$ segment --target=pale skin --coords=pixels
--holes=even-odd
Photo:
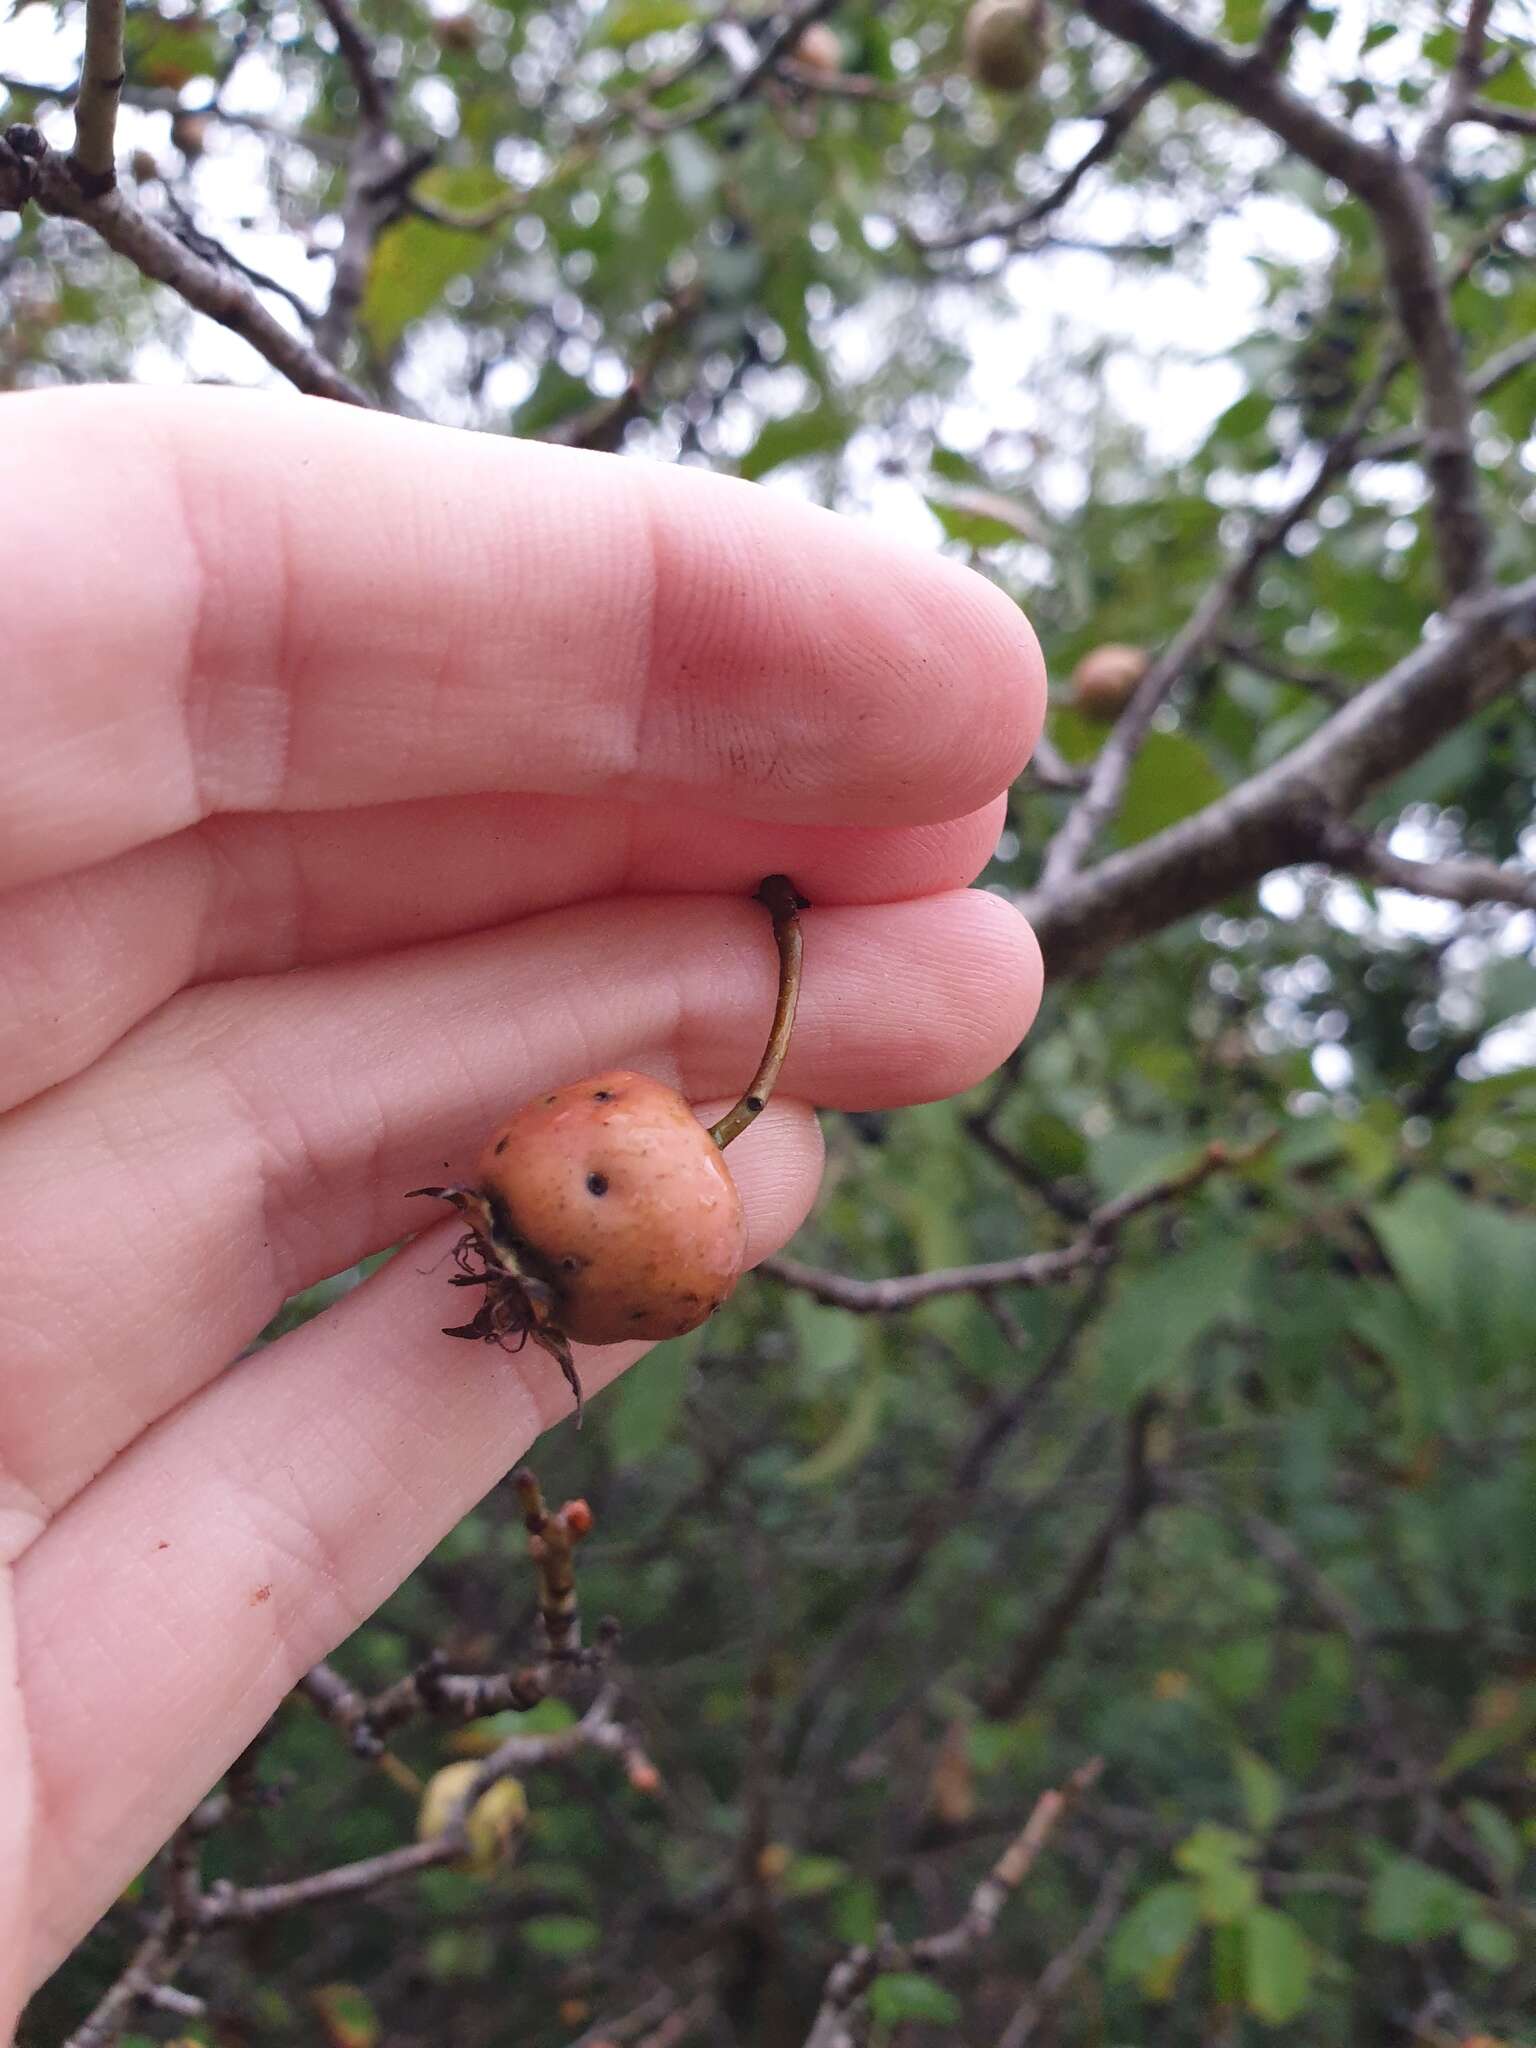
[[[788,871],[811,901],[800,1017],[778,1096],[731,1152],[758,1260],[792,1234],[814,1201],[822,1157],[813,1106],[880,1107],[936,1098],[981,1080],[1020,1040],[1039,999],[1038,952],[1010,905],[967,888],[997,841],[1003,792],[1038,734],[1044,688],[1035,641],[1013,604],[969,572],[763,490],[686,472],[439,430],[288,397],[78,391],[5,399],[6,491],[0,495],[0,1727],[0,2040],[22,2004],[223,1771],[308,1665],[340,1643],[571,1404],[554,1364],[444,1337],[449,1218],[318,1321],[230,1368],[287,1295],[424,1225],[404,1191],[467,1169],[491,1125],[534,1092],[620,1062],[655,1074],[716,1115],[754,1069],[774,999],[775,958],[752,890],[765,872]],[[642,1355],[628,1345],[577,1355],[590,1396]]]

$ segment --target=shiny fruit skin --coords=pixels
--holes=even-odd
[[[572,1342],[598,1345],[633,1339],[662,1340],[697,1328],[733,1292],[746,1252],[746,1229],[739,1193],[717,1147],[681,1093],[647,1076],[615,1069],[536,1097],[493,1134],[476,1172],[475,1191],[486,1207],[490,1244],[509,1239],[519,1262],[541,1275],[554,1290],[553,1319]]]
[[[1146,651],[1138,647],[1120,643],[1106,643],[1093,649],[1077,664],[1072,677],[1073,700],[1077,708],[1088,717],[1109,720],[1117,718],[1137,689],[1150,664]]]
[[[1017,93],[1029,90],[1038,79],[1045,58],[1045,26],[1042,0],[975,0],[964,21],[963,50],[966,70],[975,83],[997,92]]]

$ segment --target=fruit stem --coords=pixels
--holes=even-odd
[[[772,874],[760,884],[753,897],[770,911],[779,958],[779,986],[773,1021],[763,1057],[744,1095],[729,1112],[710,1128],[710,1137],[723,1150],[755,1120],[770,1098],[788,1050],[800,990],[803,944],[798,912],[810,906],[786,876]]]

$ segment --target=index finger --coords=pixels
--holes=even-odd
[[[314,810],[503,789],[676,802],[791,823],[924,823],[978,809],[1020,771],[1043,715],[1043,680],[1035,639],[1012,601],[956,563],[877,539],[856,523],[748,485],[695,472],[427,426],[314,401],[221,392],[72,391],[8,399],[9,448],[26,487],[0,497],[0,557],[9,567],[0,607],[0,716],[12,741],[0,766],[0,887],[95,861],[224,811]]]

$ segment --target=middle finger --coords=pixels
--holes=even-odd
[[[223,1369],[290,1294],[396,1240],[426,1220],[402,1190],[464,1169],[492,1120],[535,1091],[625,1059],[678,1084],[694,1099],[729,1093],[752,1070],[772,1007],[775,959],[762,909],[741,901],[674,899],[588,905],[397,955],[191,991],[166,1006],[89,1071],[0,1122],[0,1211],[19,1220],[0,1253],[0,1300],[11,1307],[12,1340],[0,1350],[0,1441],[41,1522],[148,1425]],[[1018,1042],[1038,1000],[1038,956],[1023,921],[998,897],[967,891],[900,904],[827,910],[806,921],[806,984],[784,1086],[815,1103],[869,1107],[930,1099],[978,1081]]]

